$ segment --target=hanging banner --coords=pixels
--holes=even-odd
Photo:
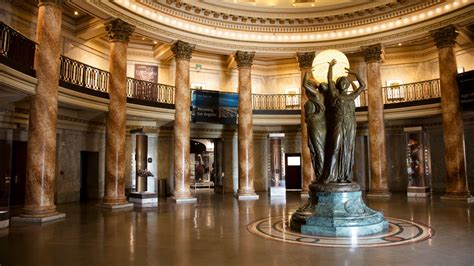
[[[194,91],[192,95],[192,122],[198,122],[217,123],[224,124],[236,124],[237,118],[238,94],[232,93],[224,93],[216,91],[204,91],[200,90],[198,91]]]
[[[459,90],[460,96],[460,104],[463,111],[474,110],[474,70],[472,70],[467,72],[461,73],[457,75],[457,82]]]

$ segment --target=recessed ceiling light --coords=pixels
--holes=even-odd
[[[402,44],[403,43],[398,43],[398,46],[401,46]]]
[[[78,11],[74,11],[74,15],[77,16],[79,15],[79,12]]]
[[[157,41],[153,41],[154,45],[155,44],[159,43]]]

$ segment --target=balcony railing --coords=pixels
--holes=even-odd
[[[89,89],[93,90],[108,93],[108,88],[109,72],[93,67],[69,58],[62,56],[60,58],[60,80],[68,83]]]
[[[437,98],[441,98],[440,84],[439,79],[433,79],[435,80],[430,80],[413,83],[401,84],[400,85],[383,87],[384,100],[384,104],[399,103],[406,102],[410,102],[430,99]]]
[[[35,43],[0,21],[0,61],[20,71],[33,76],[35,75],[34,67]],[[60,64],[60,81],[66,87],[79,89],[81,92],[96,91],[105,98],[104,93],[108,93],[108,86],[110,73],[66,57],[61,55]],[[439,79],[431,80],[393,86],[383,87],[384,104],[411,102],[441,98]],[[167,104],[165,108],[173,108],[170,105],[174,104],[174,87],[167,85],[129,78],[127,78],[127,97],[154,103]],[[301,101],[300,94],[252,94],[253,109],[266,111],[279,110],[300,110]],[[356,100],[356,106],[360,107],[367,106],[367,91],[364,91]]]
[[[300,94],[252,94],[252,100],[253,110],[300,110]]]
[[[35,75],[34,66],[35,47],[35,43],[15,30],[3,23],[0,23],[0,36],[1,40],[0,45],[1,63],[7,63],[12,67],[26,74]]]

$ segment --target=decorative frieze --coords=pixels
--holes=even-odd
[[[235,54],[234,58],[235,58],[238,68],[247,67],[251,67],[252,65],[255,54],[255,52],[249,52],[241,51],[237,51]]]
[[[436,30],[430,31],[430,33],[436,44],[437,48],[441,48],[445,47],[454,46],[456,42],[456,39],[459,34],[456,30],[456,27],[453,25],[449,25],[447,26]]]
[[[307,68],[311,68],[315,57],[315,52],[297,52],[297,54],[296,55],[300,70]]]
[[[38,4],[38,6],[47,5],[56,5],[62,7],[64,0],[37,0]]]
[[[171,50],[174,54],[176,59],[181,59],[190,60],[192,56],[192,53],[195,47],[195,45],[192,45],[186,42],[185,42],[178,40],[172,45]]]
[[[127,23],[120,19],[114,19],[110,21],[109,21],[104,24],[110,41],[119,41],[128,42],[130,36],[133,32],[135,30],[135,26],[132,25]]]
[[[369,63],[372,62],[378,62],[383,60],[384,56],[384,52],[383,45],[379,43],[380,44],[371,45],[366,47],[362,47],[362,48],[364,55],[365,62]]]

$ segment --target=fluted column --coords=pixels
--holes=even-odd
[[[190,109],[191,104],[190,89],[190,69],[189,65],[194,46],[182,41],[176,41],[173,45],[171,49],[175,56],[176,64],[175,87],[175,110],[174,133],[174,183],[173,198],[177,203],[186,202],[195,202],[197,199],[192,197],[190,190]]]
[[[380,63],[382,59],[383,48],[381,44],[377,44],[363,48],[366,64],[367,62],[367,80],[368,102],[368,124],[369,130],[370,168],[371,172],[370,181],[370,185],[368,197],[390,197],[386,166],[385,130],[384,123],[382,83],[381,80],[380,67]]]
[[[235,58],[239,72],[239,78],[238,82],[239,88],[238,117],[238,134],[239,184],[238,192],[237,196],[239,200],[258,199],[258,195],[256,195],[254,187],[254,167],[253,144],[252,100],[251,81],[251,68],[255,52],[250,52],[236,51]]]
[[[445,151],[445,161],[447,173],[447,185],[446,192],[442,199],[455,199],[473,201],[468,188],[465,160],[464,130],[459,101],[459,91],[456,80],[457,68],[456,57],[454,49],[455,44],[458,34],[454,26],[452,25],[430,32],[438,49],[439,70],[440,76],[441,100],[441,104],[443,128],[443,135]]]
[[[59,77],[60,41],[62,18],[62,1],[51,1],[39,0],[38,5],[38,15],[36,33],[37,46],[35,64],[37,83],[35,90],[35,95],[31,98],[28,134],[27,171],[25,193],[25,204],[20,217],[33,222],[40,222],[66,216],[57,212],[54,202],[56,171],[56,134],[58,99]]]
[[[126,200],[125,193],[125,149],[126,127],[126,81],[127,52],[129,37],[135,29],[135,27],[119,19],[115,19],[105,23],[105,30],[107,31],[110,43],[109,60],[109,71],[110,73],[108,86],[110,102],[109,103],[109,110],[107,114],[106,133],[106,164],[105,187],[103,202],[103,206],[109,207],[130,206]]]
[[[301,87],[300,91],[301,93],[301,97],[300,101],[301,111],[300,121],[301,125],[301,145],[302,177],[302,186],[301,197],[309,197],[309,186],[311,182],[315,179],[315,175],[312,164],[311,156],[308,144],[308,139],[307,126],[305,121],[304,106],[305,103],[308,99],[305,89]],[[297,58],[299,66],[301,73],[301,82],[307,72],[310,77],[311,76],[312,64],[314,60],[315,56],[315,52],[308,52],[306,53],[297,53]]]

